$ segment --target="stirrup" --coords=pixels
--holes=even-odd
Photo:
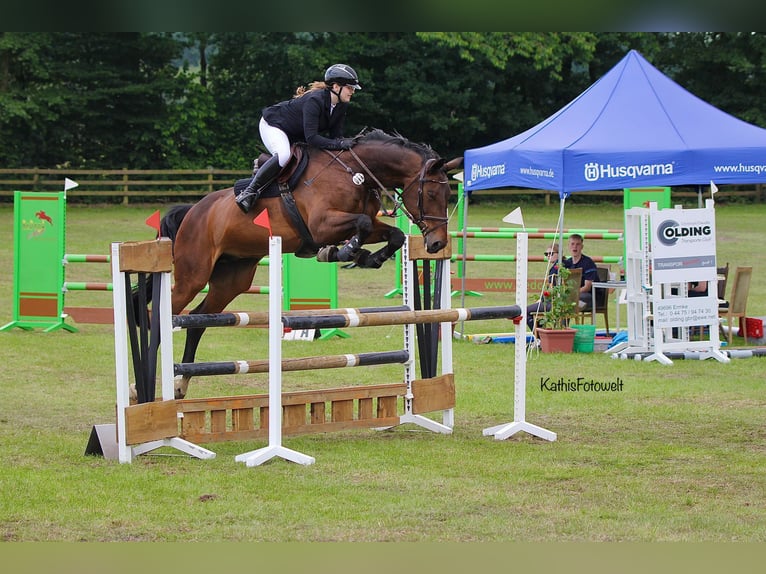
[[[257,192],[251,192],[244,190],[235,197],[235,201],[237,205],[243,213],[247,214],[250,210],[260,194]]]

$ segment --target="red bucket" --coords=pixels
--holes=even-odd
[[[748,338],[758,339],[763,338],[763,323],[762,319],[756,318],[750,318],[748,317],[744,319],[746,326],[746,330]],[[740,326],[738,336],[744,336],[744,332],[742,328],[742,318],[740,318]]]

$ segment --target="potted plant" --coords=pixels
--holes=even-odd
[[[542,352],[562,352],[571,353],[573,349],[574,339],[576,331],[568,325],[575,319],[578,308],[578,291],[570,278],[571,273],[569,269],[562,267],[559,271],[557,281],[543,292],[543,300],[551,306],[542,314],[541,326],[537,330]]]

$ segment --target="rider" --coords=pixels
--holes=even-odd
[[[242,211],[247,213],[257,199],[261,189],[275,177],[290,158],[290,147],[293,142],[303,141],[314,147],[332,150],[350,149],[353,144],[353,139],[343,137],[343,128],[348,105],[355,90],[361,89],[356,72],[347,64],[335,64],[326,69],[324,82],[312,82],[307,90],[302,86],[297,89],[292,99],[281,102],[263,109],[259,129],[262,141],[273,156],[258,169],[248,187],[237,195],[236,202]],[[321,136],[320,132],[327,132],[329,137]]]

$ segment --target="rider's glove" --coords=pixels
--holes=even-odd
[[[338,147],[338,149],[345,150],[351,149],[354,143],[352,138],[340,138],[336,140],[336,144]]]

